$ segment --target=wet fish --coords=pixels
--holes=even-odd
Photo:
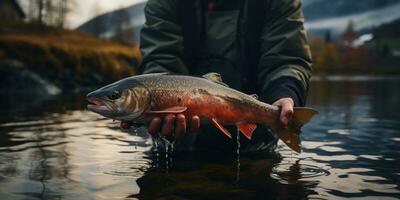
[[[199,116],[202,123],[211,123],[229,138],[231,134],[223,125],[236,125],[239,130],[250,140],[252,135],[258,124],[265,125],[269,127],[277,134],[279,138],[293,150],[297,152],[301,152],[301,147],[299,135],[301,127],[311,119],[318,112],[314,109],[302,107],[300,108],[294,108],[294,115],[288,126],[284,126],[280,121],[280,108],[276,106],[267,104],[258,100],[256,95],[248,95],[228,87],[222,80],[220,75],[216,73],[210,73],[200,77],[177,75],[172,75],[164,73],[156,73],[129,77],[101,88],[88,94],[87,98],[90,103],[88,109],[103,116],[117,120],[132,121],[138,123],[145,123],[157,116],[161,117],[168,114],[184,114],[188,120],[195,116]]]

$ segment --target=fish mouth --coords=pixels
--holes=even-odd
[[[100,114],[104,116],[109,117],[113,114],[113,109],[108,105],[106,101],[95,97],[89,97],[87,99],[89,103],[87,106],[87,109],[93,112]]]

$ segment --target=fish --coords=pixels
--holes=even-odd
[[[132,76],[113,83],[87,94],[87,99],[89,103],[87,109],[108,118],[123,121],[129,121],[140,124],[147,123],[155,117],[162,117],[169,114],[184,114],[186,119],[190,119],[194,116],[199,116],[200,120],[202,124],[212,124],[225,135],[230,138],[232,137],[230,132],[224,127],[228,125],[235,125],[246,138],[251,139],[253,132],[257,127],[257,125],[263,125],[268,127],[289,147],[293,150],[299,153],[301,152],[301,142],[299,136],[303,125],[309,122],[314,115],[319,112],[311,108],[303,107],[295,107],[293,116],[286,126],[281,123],[280,118],[281,109],[277,106],[268,104],[258,100],[257,95],[249,95],[229,87],[228,85],[223,82],[220,74],[213,72],[199,77],[183,75],[177,75],[166,73],[155,73]]]

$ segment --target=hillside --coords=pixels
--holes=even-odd
[[[375,28],[374,33],[375,34],[380,37],[387,37],[396,38],[400,37],[400,19],[398,19],[390,23],[384,24],[379,27]]]
[[[26,65],[30,70],[39,74],[48,80],[52,80],[56,85],[62,88],[75,88],[85,86],[93,86],[107,83],[134,74],[140,58],[139,50],[133,46],[129,46],[98,39],[94,36],[74,31],[35,25],[37,24],[22,24],[1,24],[0,33],[0,60],[10,59],[19,61]]]

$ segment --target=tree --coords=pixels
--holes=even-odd
[[[72,1],[68,0],[61,0],[59,10],[58,25],[58,26],[63,27],[64,27],[66,19],[67,14],[70,10],[70,6]]]
[[[43,24],[43,14],[44,4],[44,0],[37,0],[38,6],[38,22],[41,24]]]
[[[66,19],[71,7],[73,6],[74,1],[72,0],[30,0],[29,5],[28,20],[31,21],[36,21],[40,24],[46,24],[46,25],[62,27],[65,25]]]
[[[37,16],[38,12],[37,4],[36,1],[38,0],[29,0],[27,16],[27,20],[32,22],[33,21],[34,21],[39,17]]]
[[[331,38],[331,31],[329,30],[327,30],[325,34],[325,43],[331,43],[332,39]]]
[[[354,23],[351,19],[348,23],[347,27],[345,31],[342,35],[342,39],[344,44],[347,45],[351,45],[355,39],[356,40],[358,38],[358,34],[355,32],[354,27]]]

